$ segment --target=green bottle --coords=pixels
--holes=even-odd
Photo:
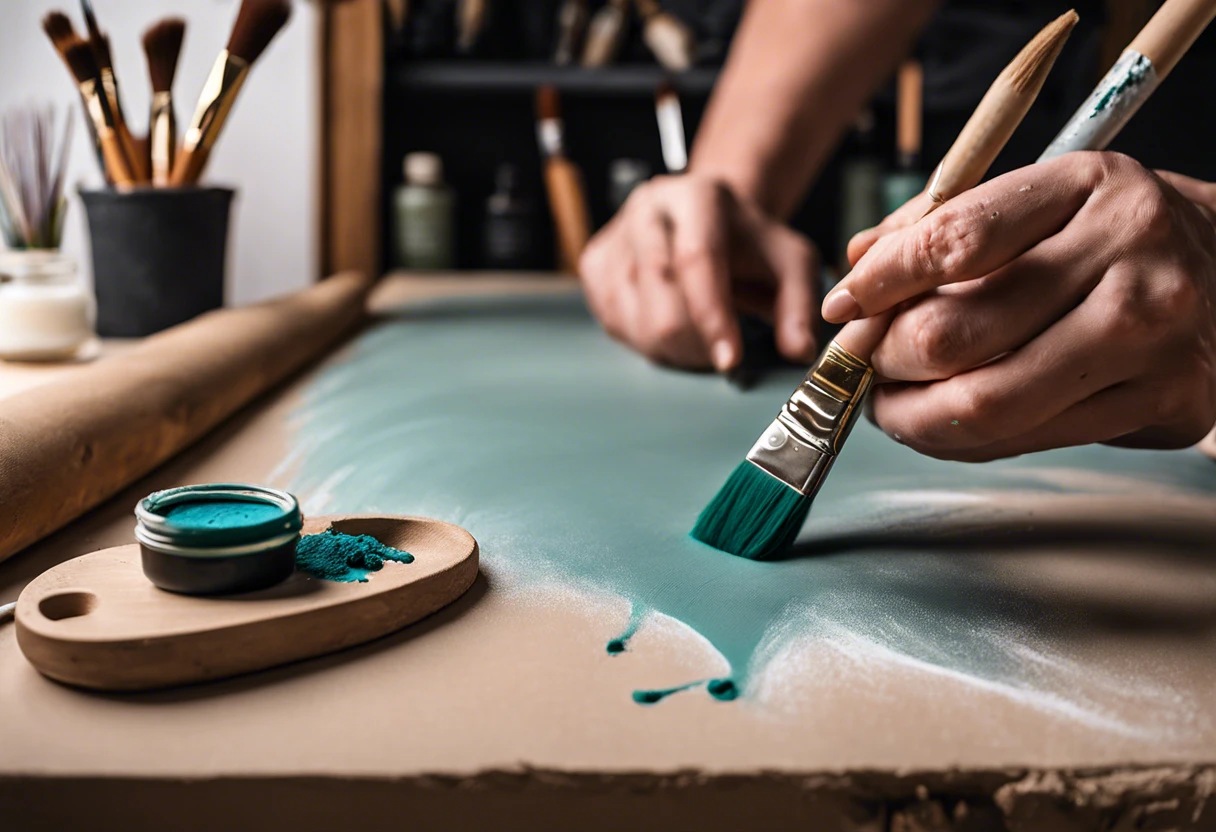
[[[420,270],[449,270],[455,267],[454,241],[455,194],[443,181],[442,161],[436,154],[416,152],[407,154],[404,161],[405,184],[397,189],[394,201],[394,249],[397,267]]]

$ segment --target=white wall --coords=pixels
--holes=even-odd
[[[228,303],[241,304],[290,291],[312,282],[317,268],[314,221],[318,192],[316,155],[319,94],[316,59],[316,11],[312,3],[296,2],[291,21],[254,67],[207,167],[206,179],[215,184],[236,185],[238,192],[229,251]],[[145,59],[140,38],[147,27],[164,15],[179,15],[189,21],[174,89],[180,129],[190,120],[202,84],[219,51],[226,43],[239,0],[92,0],[100,25],[109,33],[127,119],[138,133],[146,127],[149,92]],[[80,32],[85,29],[76,0],[0,0],[0,108],[33,101],[80,107],[67,71],[40,28],[42,15],[55,8],[68,12]],[[66,226],[64,248],[77,256],[88,273],[87,223],[74,186],[96,187],[101,181],[79,112],[68,182],[73,195]]]

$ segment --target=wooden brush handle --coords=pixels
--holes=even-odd
[[[545,181],[557,237],[562,270],[572,274],[577,273],[578,260],[590,236],[590,225],[580,170],[572,161],[560,156],[554,156],[547,159],[545,165]]]
[[[145,156],[128,127],[125,121],[117,120],[115,126],[115,132],[118,138],[123,152],[126,157],[131,176],[136,184],[146,183],[150,181],[150,174],[145,161]]]
[[[0,401],[0,534],[0,561],[85,513],[192,444],[244,405],[327,350],[362,319],[371,281],[357,273],[344,273],[286,298],[254,306],[212,312],[147,339],[133,351],[81,367],[63,379]]]
[[[897,148],[902,160],[914,160],[920,155],[922,147],[923,119],[923,71],[920,62],[910,60],[901,65],[898,73],[897,94]]]
[[[1216,0],[1167,0],[1141,31],[1128,47],[1150,59],[1159,79],[1164,79],[1216,15]]]
[[[116,187],[129,187],[136,183],[128,165],[127,156],[115,131],[108,129],[103,132],[99,133],[98,137],[108,178]]]
[[[193,148],[183,148],[175,160],[170,185],[180,187],[194,185],[199,181],[209,156],[209,151],[205,148],[201,146]]]

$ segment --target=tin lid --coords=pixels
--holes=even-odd
[[[134,510],[137,519],[136,536],[141,543],[181,550],[198,550],[195,554],[205,556],[208,549],[224,550],[271,541],[299,533],[304,521],[296,498],[285,491],[255,485],[220,483],[184,486],[153,493],[139,502]]]

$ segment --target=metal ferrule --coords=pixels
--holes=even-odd
[[[79,87],[90,121],[95,125],[99,132],[110,132],[114,130],[115,126],[112,113],[107,104],[96,80],[88,80],[81,83]]]
[[[122,112],[116,78],[112,68],[107,67],[100,69],[100,82],[107,102],[112,112],[115,124],[122,118]]]
[[[749,461],[803,495],[813,498],[818,491],[862,410],[861,405],[873,379],[873,370],[868,364],[842,348],[833,340],[746,457]]]
[[[171,92],[161,91],[153,94],[149,124],[149,136],[153,181],[159,185],[169,182],[174,161],[176,124]]]
[[[1043,162],[1076,150],[1103,150],[1152,94],[1161,81],[1150,59],[1136,51],[1128,49],[1119,59],[1039,158],[1037,162]]]
[[[550,118],[542,118],[537,123],[537,132],[538,142],[544,156],[549,157],[563,154],[563,147],[562,126],[559,120]]]
[[[183,140],[183,147],[192,151],[201,148],[208,151],[214,143],[231,109],[249,68],[248,62],[225,51],[221,52],[202,90],[199,105]]]

